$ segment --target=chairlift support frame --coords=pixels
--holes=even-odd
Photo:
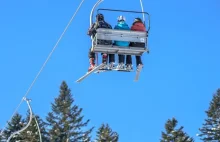
[[[142,13],[143,15],[143,22],[146,27],[146,25],[144,15],[145,13],[148,17],[148,27],[146,31],[145,32],[139,31],[124,30],[114,29],[110,29],[98,28],[96,31],[95,37],[91,37],[92,42],[92,46],[91,51],[95,53],[96,53],[97,64],[98,66],[94,68],[92,71],[88,72],[83,76],[76,81],[76,82],[80,82],[90,75],[91,73],[95,73],[104,72],[104,70],[109,71],[108,69],[105,69],[107,63],[103,63],[99,65],[98,65],[98,53],[114,54],[131,55],[141,56],[145,52],[149,53],[148,45],[148,36],[150,29],[150,17],[149,13],[143,11],[143,7],[142,7],[142,11],[130,11],[126,10],[110,9],[99,8],[97,11],[98,14],[100,10],[105,11],[123,12],[136,13]],[[145,43],[145,47],[133,47],[127,46],[129,47],[124,47],[112,45],[105,45],[97,44],[98,42],[97,41],[99,40],[121,41],[136,42]],[[93,21],[94,9],[104,0],[98,0],[96,4],[93,7],[90,14],[90,26],[92,25]],[[135,81],[138,81],[139,76],[142,68],[142,66],[138,66],[136,72]],[[128,72],[132,72],[130,71],[124,70],[126,71],[120,70],[117,71]],[[143,5],[142,4],[141,0],[140,0],[141,4],[141,6]],[[111,70],[112,71],[115,69]]]
[[[33,118],[35,118],[35,122],[36,122],[39,134],[39,138],[40,142],[42,142],[42,139],[40,129],[37,121],[35,116],[34,115],[30,104],[31,100],[26,98],[25,96],[23,99],[23,101],[24,99],[27,103],[29,110],[30,113],[29,120],[26,126],[22,128],[22,129],[15,132],[11,134],[9,138],[8,137],[7,142],[10,142],[11,139],[17,135],[21,134],[21,132],[22,132],[28,128],[31,124]]]
[[[96,13],[100,13],[100,11],[107,11],[120,12],[137,13],[141,13],[144,15],[145,13],[148,17],[148,19],[147,26],[148,24],[147,30],[146,32],[138,31],[134,31],[128,30],[130,31],[125,30],[113,29],[107,29],[101,28],[97,29],[95,37],[92,40],[92,47],[91,51],[95,52],[96,53],[117,54],[128,55],[137,55],[141,56],[142,54],[146,52],[149,53],[149,50],[147,45],[148,41],[148,34],[150,30],[150,17],[149,13],[142,11],[144,12],[138,11],[121,10],[115,9],[109,9],[99,8]],[[124,47],[112,45],[104,45],[98,44],[97,40],[103,40],[116,41],[114,40],[120,41],[137,42],[144,43],[145,45],[145,47]],[[146,27],[145,19],[143,19],[143,21]],[[92,17],[89,18],[92,19]]]
[[[123,12],[127,13],[125,12],[130,13],[135,13],[146,14],[148,17],[148,25],[147,32],[151,31],[150,30],[150,14],[148,12],[140,11],[136,11],[126,10],[112,9],[99,8],[98,10],[97,8],[97,13],[99,13],[99,11],[110,11],[119,12]],[[144,18],[143,21],[143,22],[146,27],[146,22],[145,24],[146,19]],[[144,17],[146,16],[142,16]]]

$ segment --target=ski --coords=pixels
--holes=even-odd
[[[113,68],[114,69],[100,69],[93,73],[100,73],[109,71],[113,71],[126,72],[133,72],[134,70],[121,69],[117,69]]]
[[[106,65],[104,66],[101,68],[100,68],[93,73],[99,73],[111,70],[107,68],[109,67]]]
[[[77,82],[79,83],[80,82],[90,75],[92,73],[98,70],[104,66],[105,66],[105,63],[103,63],[99,65],[94,68],[94,69],[89,72],[88,72],[83,76],[76,81]]]
[[[134,81],[138,81],[139,79],[140,73],[142,69],[143,65],[138,65],[136,72],[136,75]]]
[[[96,71],[93,73],[98,73],[96,74],[100,73],[105,72],[110,70],[107,69],[100,69]]]
[[[116,71],[123,72],[133,72],[133,70],[121,69],[115,69]]]

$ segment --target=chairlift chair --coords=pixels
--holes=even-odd
[[[124,10],[106,9],[99,9],[98,8],[97,13],[102,10],[109,11],[116,11],[134,13],[140,13],[148,15],[148,27],[146,32],[141,31],[121,30],[117,29],[113,29],[97,28],[95,36],[93,41],[92,39],[93,45],[92,43],[93,46],[91,50],[95,53],[117,54],[126,55],[137,55],[141,56],[142,54],[146,52],[149,53],[149,50],[147,46],[148,36],[148,35],[150,28],[150,18],[148,13],[147,12],[131,11]],[[118,41],[137,42],[144,43],[145,45],[145,47],[133,47],[127,46],[129,47],[124,47],[113,45],[106,45],[98,44],[97,40],[103,40]],[[145,24],[145,19],[143,19],[143,20]]]

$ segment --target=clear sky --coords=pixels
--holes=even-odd
[[[143,55],[144,68],[141,74],[139,82],[133,82],[135,72],[130,73],[112,72],[98,74],[93,74],[79,84],[74,82],[88,70],[88,49],[91,44],[90,38],[86,35],[89,24],[89,19],[90,11],[97,0],[85,0],[81,8],[46,66],[27,97],[32,99],[32,107],[35,113],[44,118],[51,109],[50,104],[59,93],[59,87],[63,79],[67,82],[72,91],[76,104],[83,108],[83,115],[85,115],[85,119],[91,119],[89,126],[97,127],[93,133],[93,138],[98,127],[103,123],[109,123],[113,130],[117,131],[120,135],[120,142],[158,142],[161,137],[161,131],[164,130],[164,125],[168,118],[176,117],[180,125],[185,126],[184,130],[198,141],[196,134],[204,121],[206,117],[205,111],[208,107],[213,94],[220,85],[219,79],[220,77],[219,55],[220,49],[219,36],[220,30],[219,26],[220,4],[219,0],[186,0],[182,1],[172,0],[143,0],[144,8],[151,16],[151,29],[149,37],[149,42],[150,54]],[[0,104],[0,128],[4,127],[27,90],[40,68],[60,36],[71,17],[82,0],[67,0],[63,1],[53,0],[42,0],[34,1],[22,0],[16,1],[0,0],[0,63],[1,67],[0,76],[1,95]],[[123,0],[117,1],[109,0],[105,0],[98,8],[108,8],[141,11],[139,0]],[[123,13],[116,13],[104,12],[105,18],[113,27],[116,23],[117,16]],[[142,15],[134,14],[125,14],[130,26],[133,18]],[[19,109],[19,113],[25,114],[27,110],[27,106],[24,101]]]

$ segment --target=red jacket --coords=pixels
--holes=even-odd
[[[133,23],[132,28],[131,26],[131,30],[136,31],[146,31],[146,28],[142,22],[136,21],[138,22]]]

